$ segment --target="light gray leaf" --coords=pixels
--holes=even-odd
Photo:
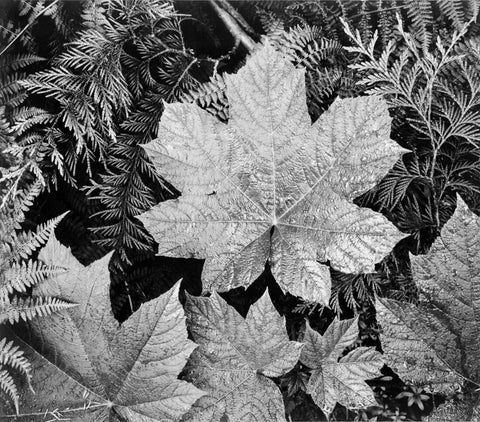
[[[158,298],[144,304],[120,326],[112,314],[109,296],[108,256],[84,268],[72,255],[71,251],[52,238],[39,256],[47,264],[53,263],[68,270],[47,280],[33,293],[58,297],[79,306],[52,315],[31,321],[27,327],[15,326],[14,331],[16,337],[23,339],[27,354],[34,367],[32,385],[36,391],[35,395],[26,390],[21,400],[20,412],[24,415],[22,420],[35,421],[43,420],[43,414],[56,410],[58,414],[76,421],[108,422],[116,414],[131,422],[146,422],[174,420],[184,414],[203,393],[191,384],[177,379],[195,345],[192,341],[188,340],[183,309],[178,300],[179,284]]]
[[[291,370],[298,361],[302,344],[289,340],[286,331],[284,318],[279,315],[273,306],[267,292],[252,306],[245,320],[215,292],[209,298],[188,296],[186,306],[188,324],[194,339],[200,346],[192,354],[187,367],[187,378],[199,388],[208,392],[208,396],[200,398],[183,420],[192,421],[219,421],[223,420],[238,421],[285,421],[283,400],[280,391],[273,381],[268,378],[281,376]]]
[[[206,259],[202,276],[205,290],[225,291],[237,286],[248,286],[261,274],[267,261],[271,263],[272,272],[281,288],[309,300],[327,303],[330,295],[330,277],[328,267],[319,263],[329,261],[335,269],[348,273],[369,272],[403,236],[384,216],[371,210],[354,205],[351,199],[372,187],[390,169],[404,150],[389,138],[391,120],[384,100],[379,97],[361,97],[353,99],[337,99],[326,113],[312,125],[306,107],[304,70],[297,69],[284,57],[267,44],[252,55],[238,74],[226,76],[226,85],[231,114],[228,124],[223,124],[194,104],[167,104],[160,123],[158,138],[144,146],[158,172],[183,193],[178,199],[163,202],[138,217],[158,243],[160,255]]]
[[[358,335],[358,319],[342,321],[335,320],[328,328],[323,337],[311,328],[308,323],[303,338],[305,344],[300,358],[301,362],[313,370],[307,386],[307,391],[312,397],[315,403],[328,415],[332,412],[336,404],[339,403],[349,408],[365,408],[376,403],[372,389],[364,381],[380,375],[379,371],[383,364],[383,360],[380,354],[371,347],[361,347],[353,350],[341,358],[343,351],[354,342]]]
[[[407,382],[421,386],[431,392],[450,394],[456,392],[466,379],[480,387],[480,218],[470,211],[465,203],[458,197],[456,211],[442,229],[441,235],[433,244],[428,254],[412,257],[412,270],[420,292],[420,302],[418,306],[382,299],[377,307],[377,317],[383,329],[381,340],[387,363]]]

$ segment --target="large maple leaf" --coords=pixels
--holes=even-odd
[[[458,197],[456,212],[442,229],[441,236],[435,241],[427,255],[412,256],[412,266],[413,274],[420,291],[420,301],[418,306],[384,299],[380,300],[377,306],[377,317],[383,330],[381,341],[387,363],[407,382],[421,386],[431,392],[450,394],[458,391],[458,387],[468,380],[480,388],[480,218],[471,212],[463,201]],[[473,414],[475,405],[473,400],[467,412],[464,405],[462,412]],[[480,412],[479,401],[476,402],[477,412]]]
[[[231,113],[228,124],[222,123],[194,104],[167,104],[160,123],[158,137],[145,147],[158,172],[182,192],[180,198],[163,202],[138,217],[159,244],[158,254],[173,257],[193,257],[206,259],[202,275],[205,289],[224,291],[236,286],[247,286],[261,274],[267,260],[280,287],[307,299],[327,303],[330,295],[330,276],[328,266],[318,263],[329,261],[333,268],[345,273],[370,272],[403,235],[381,214],[353,205],[352,199],[373,186],[392,166],[404,150],[389,138],[391,120],[385,103],[380,97],[363,97],[352,99],[337,99],[325,113],[312,125],[306,106],[304,70],[297,68],[267,44],[249,58],[246,64],[236,75],[226,75],[226,90]]]
[[[233,308],[228,305],[215,291],[210,298],[188,296],[186,306],[187,321],[194,339],[199,346],[192,354],[187,367],[187,378],[208,394],[198,400],[184,419],[188,421],[285,421],[285,411],[282,397],[279,389],[269,377],[279,377],[293,368],[299,359],[302,344],[289,340],[285,326],[285,319],[278,314],[270,300],[268,291],[251,307],[245,319]]]
[[[26,389],[21,399],[19,420],[32,421],[65,419],[81,422],[96,422],[120,420],[134,422],[149,422],[175,420],[185,413],[196,400],[204,394],[192,384],[176,379],[196,345],[187,338],[184,312],[178,298],[179,283],[168,292],[156,299],[143,304],[121,327],[112,314],[109,297],[109,287],[108,256],[86,267],[82,266],[64,246],[52,238],[38,257],[46,263],[65,268],[66,272],[49,278],[36,289],[35,294],[54,296],[78,305],[72,308],[31,322],[28,327],[16,328],[11,334],[17,341],[21,338],[27,356],[32,364],[34,394]],[[4,416],[6,409],[0,410]]]
[[[322,336],[307,324],[305,333],[301,341],[305,343],[300,358],[301,362],[313,370],[307,386],[307,391],[312,397],[315,403],[328,415],[332,412],[337,402],[348,408],[364,408],[377,404],[372,389],[364,381],[381,375],[379,370],[383,365],[382,355],[372,347],[359,347],[342,356],[346,348],[351,345],[358,338],[358,318],[344,321],[335,320]]]

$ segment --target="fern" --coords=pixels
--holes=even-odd
[[[13,249],[17,256],[17,258],[26,259],[31,256],[33,252],[37,250],[45,244],[51,236],[54,230],[66,214],[64,213],[37,226],[35,232],[22,232],[18,234],[15,241],[15,245]]]
[[[20,82],[25,77],[30,69],[43,60],[35,51],[35,44],[29,30],[20,29],[18,22],[2,21],[0,27],[0,36],[5,44],[1,54],[0,75],[0,119],[2,123],[2,134],[0,138],[0,150],[5,153],[5,161],[0,178],[0,184],[4,185],[7,190],[7,194],[2,194],[3,200],[1,208],[12,197],[16,197],[17,189],[21,189],[25,184],[21,181],[29,170],[29,159],[11,153],[10,148],[14,147],[14,126],[17,116],[22,112],[22,106],[28,97]]]
[[[0,289],[0,296],[6,296],[14,291],[21,292],[26,292],[26,289],[36,285],[49,276],[58,273],[59,269],[51,266],[47,266],[40,262],[29,260],[19,263],[15,263],[4,272],[4,280],[1,280]]]
[[[228,102],[225,91],[226,87],[224,79],[221,74],[216,74],[210,78],[209,82],[202,84],[197,88],[185,93],[182,99],[187,102],[194,102],[198,105],[223,122],[227,122],[229,117],[229,109]]]
[[[16,410],[17,414],[19,413],[19,395],[17,387],[13,378],[9,371],[5,369],[0,369],[0,391],[4,392],[13,402]]]
[[[43,106],[28,105],[17,117],[14,128],[16,139],[8,151],[13,155],[30,157],[29,163],[24,166],[24,171],[33,171],[44,178],[44,183],[49,186],[56,186],[59,177],[75,186],[80,166],[91,178],[93,162],[104,162],[107,146],[116,140],[117,120],[125,117],[131,104],[130,86],[124,74],[124,68],[128,68],[127,44],[137,37],[139,19],[147,27],[158,19],[173,13],[171,6],[154,1],[145,1],[136,2],[136,15],[125,13],[129,6],[120,1],[111,2],[111,13],[110,18],[97,19],[97,24],[87,23],[89,28],[78,34],[65,51],[51,61],[52,68],[31,74],[20,83],[27,90],[29,97],[35,98],[34,102]],[[84,11],[88,17],[94,14],[98,17],[102,3],[97,7],[93,2],[83,2],[81,8],[60,3],[51,9],[49,14],[56,23],[58,33],[63,33],[63,37],[55,38],[68,40],[70,31],[60,15]],[[131,27],[128,31],[123,30],[126,18]],[[37,98],[46,99],[47,110]],[[117,22],[111,16],[118,16],[121,21]]]
[[[73,150],[65,150],[65,160],[59,159],[60,165],[56,164],[60,172],[64,172],[63,161],[67,164],[70,171],[74,173],[79,157],[83,157],[90,172],[92,158],[97,153],[99,158],[103,159],[108,142],[115,141],[114,115],[126,113],[130,103],[127,83],[121,71],[120,57],[122,53],[122,37],[112,29],[108,38],[96,30],[89,30],[82,33],[80,39],[74,42],[68,50],[55,60],[56,69],[36,73],[21,83],[32,94],[38,94],[54,98],[58,103],[59,112],[53,115],[47,113],[43,119],[44,111],[35,112],[17,129],[23,129],[22,134],[28,134],[31,128],[43,134],[41,141],[57,145],[61,142],[73,143]],[[58,132],[56,135],[52,128],[57,128]],[[101,110],[97,107],[102,104]]]
[[[378,203],[380,209],[386,209],[391,212],[405,197],[409,189],[411,189],[413,184],[429,183],[427,172],[428,168],[424,160],[420,160],[416,154],[412,153],[402,155],[402,157],[374,189],[371,190],[361,197],[359,203],[363,205]]]
[[[268,34],[274,46],[285,54],[295,65],[306,69],[307,101],[310,113],[316,120],[331,102],[342,84],[342,80],[346,67],[346,59],[341,45],[338,41],[322,37],[322,32],[317,26],[295,26],[287,32]]]
[[[95,184],[90,191],[92,199],[98,199],[104,207],[97,215],[104,222],[102,226],[92,228],[100,238],[99,243],[103,246],[116,249],[114,261],[117,268],[129,263],[131,253],[135,250],[149,252],[153,251],[153,240],[134,217],[149,208],[161,199],[169,198],[173,193],[154,170],[141,145],[150,141],[156,134],[158,122],[163,111],[163,101],[170,102],[180,98],[183,94],[192,90],[198,83],[191,73],[198,60],[186,52],[180,29],[180,20],[174,16],[167,16],[157,22],[154,31],[155,36],[148,39],[137,39],[133,46],[136,52],[129,55],[128,61],[132,70],[126,75],[134,96],[139,99],[131,115],[120,124],[121,129],[117,143],[110,145],[107,161],[108,172],[102,176],[101,183]],[[94,189],[98,189],[97,193],[93,195]]]
[[[25,214],[31,205],[36,193],[36,188],[28,191],[20,190],[15,199],[7,203],[0,211],[0,325],[6,322],[15,323],[21,320],[29,320],[37,316],[48,315],[58,310],[73,306],[67,302],[51,297],[39,297],[19,296],[48,277],[64,270],[32,259],[31,255],[48,241],[59,221],[63,218],[64,214],[50,220],[38,226],[35,231],[17,233],[25,219]],[[24,374],[30,385],[31,367],[20,348],[0,336],[0,390],[12,399],[18,413],[18,391],[10,371],[12,369]]]
[[[355,47],[348,47],[349,51],[361,54],[365,58],[351,67],[363,73],[364,78],[361,82],[368,86],[370,93],[384,95],[394,108],[404,110],[407,124],[414,133],[409,146],[414,152],[415,158],[408,165],[407,173],[419,180],[427,183],[433,197],[434,219],[438,228],[441,224],[439,207],[449,193],[449,188],[455,188],[449,177],[442,168],[442,157],[455,151],[463,145],[469,145],[469,149],[476,149],[480,144],[480,128],[477,122],[480,102],[480,80],[465,60],[455,52],[455,48],[467,31],[467,26],[459,33],[454,33],[447,47],[439,38],[436,44],[436,54],[426,53],[416,44],[410,34],[404,32],[400,21],[398,31],[402,34],[405,48],[398,58],[392,56],[395,46],[392,41],[378,57],[375,50],[377,39],[376,34],[368,45],[364,45],[358,32],[354,33],[347,26],[346,31],[354,42]],[[394,169],[382,183],[387,192],[380,195],[380,206],[387,207],[399,202],[414,179],[397,166],[398,171]],[[447,77],[453,66],[461,77],[455,82]],[[471,163],[468,167],[470,172],[478,172],[478,167]],[[463,175],[469,174],[462,166]],[[457,181],[461,172],[455,172]],[[399,196],[394,195],[397,188]]]
[[[428,0],[414,0],[408,3],[407,14],[411,20],[415,35],[419,38],[420,45],[421,45],[424,52],[428,51],[433,35],[433,19],[432,2]]]
[[[59,310],[66,309],[77,305],[75,305],[53,297],[35,297],[21,298],[15,297],[11,300],[7,299],[2,299],[0,303],[0,308],[1,312],[0,317],[0,324],[8,321],[13,324],[18,322],[21,320],[26,321],[31,320],[37,317],[50,315]]]
[[[355,275],[342,273],[331,269],[332,273],[332,291],[330,301],[330,306],[334,312],[339,315],[343,313],[343,309],[345,305],[350,309],[355,309],[360,306],[360,303],[373,303],[373,299],[380,290],[381,277],[377,273]]]
[[[7,365],[14,369],[19,371],[25,375],[29,381],[31,377],[31,365],[29,361],[24,357],[24,353],[19,347],[14,345],[13,341],[7,342],[6,338],[0,339],[0,365],[5,366]]]
[[[441,13],[445,14],[453,23],[457,30],[461,30],[463,26],[473,19],[477,18],[479,12],[480,4],[477,0],[470,0],[466,2],[458,0],[439,0],[438,3]]]

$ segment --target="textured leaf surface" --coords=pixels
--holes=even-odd
[[[192,408],[184,420],[201,422],[208,421],[246,421],[256,422],[285,421],[283,400],[279,389],[269,377],[279,377],[292,369],[299,359],[302,344],[288,339],[284,318],[279,315],[273,306],[267,292],[251,307],[245,320],[218,295],[215,291],[210,298],[188,296],[186,310],[188,324],[194,339],[200,346],[193,352],[188,364],[188,378],[199,388],[209,393],[201,398]]]
[[[428,255],[412,256],[412,267],[414,276],[420,291],[420,305],[416,306],[382,299],[377,308],[377,317],[384,331],[381,339],[387,362],[405,381],[419,385],[432,392],[453,393],[462,382],[465,377],[480,386],[480,218],[471,212],[463,201],[459,198],[457,208],[453,216],[442,229],[441,236],[436,240]]]
[[[383,360],[381,354],[375,351],[374,347],[362,347],[352,350],[346,355],[342,357],[344,350],[356,340],[358,335],[358,319],[342,321],[335,320],[322,336],[307,324],[303,340],[305,344],[300,357],[301,362],[313,370],[307,386],[307,391],[312,397],[314,401],[327,415],[331,413],[337,402],[349,408],[365,408],[376,403],[372,389],[364,381],[380,376],[380,369],[383,365]]]
[[[195,345],[187,337],[183,308],[178,300],[179,283],[169,291],[158,298],[143,305],[120,327],[114,318],[110,307],[109,288],[108,256],[86,267],[82,266],[64,246],[53,238],[42,251],[39,258],[48,264],[54,263],[68,271],[45,281],[35,293],[41,295],[51,295],[79,305],[75,307],[31,322],[27,331],[18,327],[14,333],[23,339],[33,366],[33,384],[36,394],[26,391],[21,400],[20,413],[27,415],[20,419],[30,421],[43,420],[44,412],[56,410],[70,420],[86,422],[114,421],[114,415],[119,415],[130,422],[146,422],[174,420],[184,414],[203,393],[191,384],[177,379]],[[90,401],[90,410],[83,410],[84,405]]]
[[[204,289],[224,291],[240,285],[247,286],[259,276],[268,260],[277,281],[283,289],[308,299],[327,303],[330,295],[330,276],[328,267],[319,263],[329,261],[334,268],[345,273],[372,271],[376,262],[380,261],[403,236],[387,219],[372,210],[358,207],[351,202],[354,197],[372,187],[393,165],[404,150],[389,138],[391,120],[385,102],[377,96],[338,100],[312,126],[306,105],[304,71],[297,69],[286,59],[267,44],[249,58],[246,65],[236,74],[226,76],[227,93],[231,114],[228,124],[223,124],[194,104],[166,104],[159,129],[159,137],[145,147],[158,172],[182,192],[182,197],[161,203],[138,217],[159,244],[158,254],[175,257],[193,257],[206,259],[203,272]]]

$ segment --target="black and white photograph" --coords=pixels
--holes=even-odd
[[[372,421],[480,422],[480,0],[0,0],[0,422],[355,422]]]

